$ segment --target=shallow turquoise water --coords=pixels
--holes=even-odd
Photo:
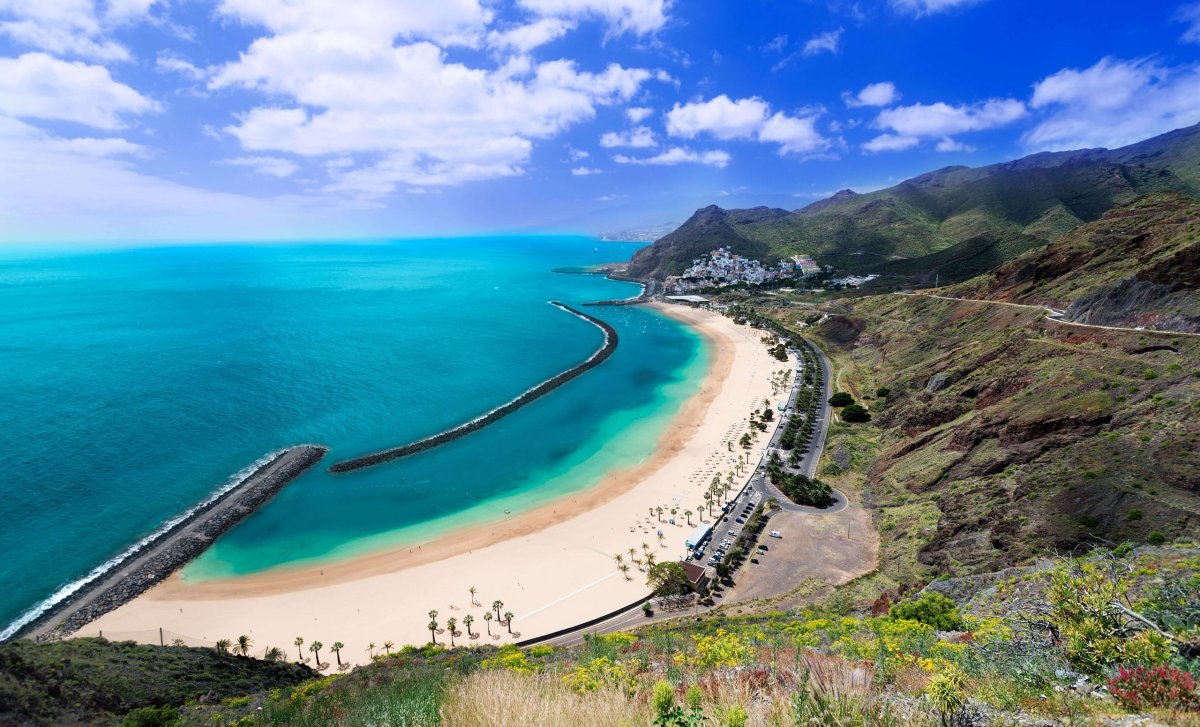
[[[188,578],[222,577],[302,562],[343,557],[385,544],[419,542],[455,526],[496,518],[593,484],[608,471],[647,458],[670,416],[697,390],[708,360],[700,338],[672,321],[639,307],[588,309],[618,329],[621,346],[606,363],[490,427],[437,449],[363,471],[332,476],[324,470],[332,461],[417,439],[478,415],[590,355],[603,339],[600,330],[546,303],[553,298],[572,304],[636,294],[637,287],[592,276],[553,273],[551,269],[625,259],[638,247],[562,236],[411,241],[373,245],[215,246],[33,256],[9,253],[0,258],[0,491],[0,553],[0,621],[6,623],[211,493],[237,471],[272,450],[307,441],[330,446],[328,458],[227,534],[183,573]]]

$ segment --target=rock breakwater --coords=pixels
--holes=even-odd
[[[25,623],[10,628],[16,635],[40,638],[54,638],[69,635],[96,618],[117,608],[145,592],[203,552],[213,541],[276,494],[285,486],[321,460],[328,450],[323,446],[301,445],[276,453],[228,489],[220,492],[179,517],[91,574],[96,577],[77,583],[64,595],[43,602]]]
[[[553,305],[600,328],[604,335],[604,342],[589,358],[577,365],[529,389],[510,401],[476,418],[438,434],[398,447],[388,449],[335,463],[330,468],[330,472],[341,473],[362,469],[430,449],[460,438],[489,425],[552,391],[604,362],[617,349],[618,337],[616,330],[607,323],[558,301],[550,301]]]

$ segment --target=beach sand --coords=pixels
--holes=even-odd
[[[697,329],[710,345],[710,368],[698,393],[687,401],[669,426],[653,455],[634,467],[610,474],[596,486],[500,521],[462,529],[418,546],[389,549],[319,566],[276,570],[222,581],[186,582],[176,574],[141,596],[81,629],[76,635],[158,643],[160,627],[168,643],[175,637],[195,646],[249,634],[257,653],[276,645],[296,659],[295,637],[324,642],[323,662],[336,663],[327,645],[343,641],[342,662],[366,663],[368,643],[423,644],[430,640],[428,611],[436,609],[442,630],[450,616],[459,619],[457,644],[508,643],[565,628],[632,603],[648,593],[645,573],[633,565],[629,549],[643,557],[645,543],[659,562],[684,556],[684,541],[698,522],[704,493],[714,474],[731,472],[742,449],[736,442],[747,429],[748,417],[771,391],[771,374],[795,366],[772,358],[761,340],[763,333],[707,311],[656,304],[658,310]],[[497,599],[504,602],[501,613],[512,611],[512,635],[495,619],[488,638],[483,615]],[[748,454],[756,463],[769,436],[760,433]],[[471,639],[461,621],[468,613],[475,617]],[[628,580],[617,568],[617,552],[630,567]],[[744,484],[749,472],[734,479],[734,493]],[[668,524],[671,507],[678,508],[674,524]],[[782,391],[770,399],[777,405],[787,394]],[[649,510],[664,507],[661,520]],[[442,632],[437,641],[447,644],[449,634]],[[475,606],[467,589],[476,587]],[[693,510],[689,526],[683,511]]]

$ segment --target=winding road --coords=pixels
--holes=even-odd
[[[894,294],[911,297],[925,297],[951,301],[1007,306],[1017,308],[1043,311],[1046,315],[1046,320],[1062,325],[1108,330],[1141,333],[1150,333],[1177,336],[1185,336],[1200,337],[1200,333],[1146,328],[1135,328],[1089,324],[1064,320],[1065,311],[1042,305],[1023,304],[982,299],[951,297],[916,291],[905,292],[900,290]]]

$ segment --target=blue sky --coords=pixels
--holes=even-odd
[[[866,192],[950,164],[982,165],[1041,150],[1117,146],[1200,121],[1200,3],[1054,0],[757,0],[693,2],[660,0],[257,0],[0,0],[0,241],[45,242],[380,238],[504,231],[602,232],[680,220],[703,205],[800,207],[844,187]]]

